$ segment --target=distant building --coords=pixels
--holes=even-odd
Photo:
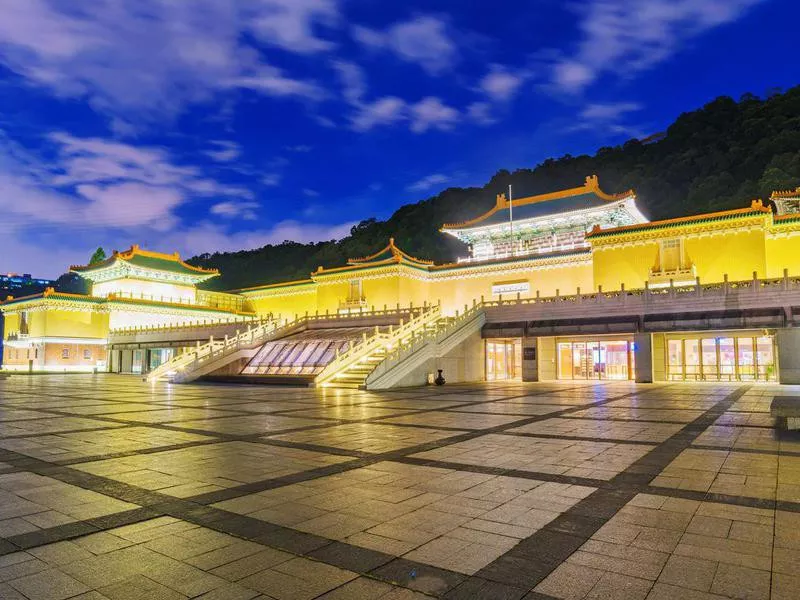
[[[0,274],[0,291],[4,292],[9,295],[14,295],[14,291],[24,291],[33,288],[44,288],[54,285],[54,280],[46,279],[33,278],[31,274],[25,274],[9,273],[7,274]]]

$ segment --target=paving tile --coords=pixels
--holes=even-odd
[[[372,392],[202,385],[150,386],[134,378],[41,376],[0,381],[0,577],[0,598],[66,594],[85,600],[144,598],[269,599],[294,598],[417,600],[432,596],[476,600],[626,599],[796,598],[800,557],[800,442],[774,433],[769,407],[776,386],[693,385],[639,386],[632,383],[502,383]]]

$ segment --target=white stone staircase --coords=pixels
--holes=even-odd
[[[480,349],[467,347],[470,342],[481,344],[480,334],[486,319],[483,303],[474,302],[472,308],[465,306],[464,311],[457,311],[454,316],[442,317],[429,327],[410,337],[387,353],[384,357],[370,372],[365,379],[363,387],[370,390],[376,390],[427,384],[429,375],[447,364],[453,367],[459,366],[461,370],[455,368],[445,375],[459,381],[471,381],[483,379],[482,363],[484,355]],[[476,366],[470,373],[469,365],[476,362]],[[453,357],[460,354],[458,358]]]
[[[250,325],[244,330],[231,337],[227,336],[221,340],[216,340],[212,337],[204,344],[199,344],[191,350],[175,356],[146,375],[146,382],[169,381],[179,383],[191,381],[216,369],[220,362],[228,363],[236,360],[238,354],[245,354],[245,351],[256,349],[271,339],[290,333],[304,318],[281,325],[278,321],[272,320],[261,322],[254,327]]]
[[[406,344],[428,331],[436,328],[438,323],[442,321],[440,305],[434,304],[410,309],[410,317],[406,320],[401,320],[399,325],[382,330],[377,327],[372,335],[365,334],[361,341],[357,343],[351,342],[350,348],[336,356],[315,378],[314,385],[321,387],[357,388],[363,387],[368,376],[395,348]]]
[[[436,359],[446,354],[471,335],[479,334],[485,321],[482,303],[475,302],[472,308],[467,307],[453,316],[443,316],[439,305],[426,306],[410,320],[387,332],[376,332],[337,357],[315,380],[315,385],[325,387],[381,389],[406,385],[421,385],[427,382],[428,373],[433,371]]]

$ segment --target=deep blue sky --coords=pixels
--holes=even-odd
[[[304,241],[342,237],[356,221],[373,216],[384,218],[400,205],[427,197],[450,185],[481,185],[499,168],[531,167],[547,157],[582,153],[662,130],[682,111],[694,109],[720,95],[758,94],[800,83],[796,43],[800,7],[795,0],[437,0],[397,2],[382,0],[154,0],[81,2],[77,0],[3,0],[0,31],[0,271],[30,271],[40,276],[57,276],[71,263],[85,263],[94,248],[122,249],[133,243],[184,254],[255,247],[288,239]]]

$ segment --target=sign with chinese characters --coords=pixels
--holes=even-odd
[[[501,295],[514,294],[518,293],[523,294],[529,293],[530,289],[530,283],[526,280],[521,281],[503,282],[492,284],[492,295]]]

